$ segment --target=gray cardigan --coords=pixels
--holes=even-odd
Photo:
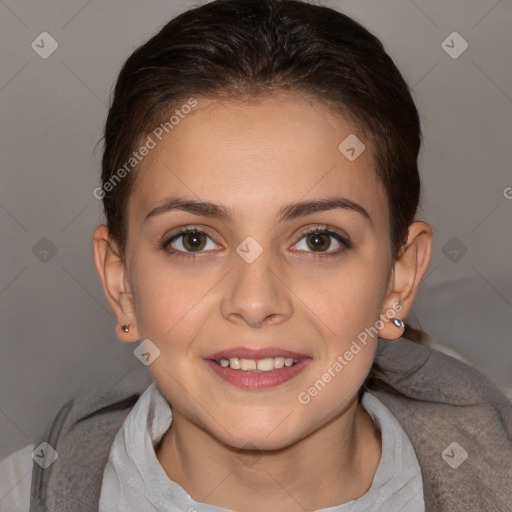
[[[403,338],[393,341],[378,339],[375,374],[379,380],[369,389],[387,406],[403,427],[415,450],[422,473],[426,512],[458,512],[473,511],[512,512],[512,405],[487,377],[468,365],[428,346]],[[47,441],[58,453],[58,459],[46,469],[33,464],[30,512],[97,512],[104,470],[114,438],[145,387],[138,393],[130,395],[120,389],[107,393],[100,390],[77,397],[65,404],[56,417],[47,436],[39,442]],[[153,381],[148,372],[147,386]]]

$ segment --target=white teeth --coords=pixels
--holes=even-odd
[[[257,366],[257,364],[255,360],[253,360],[241,358],[240,361],[240,369],[245,370],[255,370]]]
[[[273,358],[268,358],[264,359],[258,360],[256,366],[258,370],[265,371],[269,371],[273,369],[274,369],[274,362]]]
[[[257,360],[241,358],[220,359],[218,362],[222,367],[230,367],[231,369],[252,370],[256,370],[264,372],[283,368],[284,366],[289,367],[299,361],[292,358],[279,356],[281,357],[267,358]]]
[[[274,360],[274,367],[277,369],[283,368],[284,366],[285,358],[283,357],[275,357]]]

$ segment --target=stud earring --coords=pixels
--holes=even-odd
[[[405,327],[405,323],[400,319],[396,317],[395,316],[392,320],[393,324],[398,328],[403,328]]]
[[[121,328],[123,332],[128,333],[129,331],[129,324],[125,324],[124,326],[123,324]]]

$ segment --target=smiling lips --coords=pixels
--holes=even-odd
[[[207,356],[206,361],[219,377],[240,388],[258,390],[276,386],[289,380],[300,373],[311,361],[311,357],[305,354],[293,352],[284,349],[271,347],[256,349],[239,347],[218,352]]]

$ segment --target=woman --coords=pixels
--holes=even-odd
[[[420,143],[419,117],[405,82],[377,38],[345,15],[327,8],[289,0],[219,0],[181,14],[130,56],[119,75],[105,130],[102,184],[94,194],[103,199],[107,222],[94,231],[94,259],[107,299],[117,319],[117,336],[128,343],[143,341],[134,352],[148,368],[153,381],[140,397],[86,397],[60,412],[50,437],[60,457],[44,471],[34,465],[31,510],[134,510],[339,511],[505,510],[511,506],[511,409],[504,396],[482,375],[465,364],[415,342],[404,323],[431,258],[432,228],[415,217],[420,195],[417,159]]]

